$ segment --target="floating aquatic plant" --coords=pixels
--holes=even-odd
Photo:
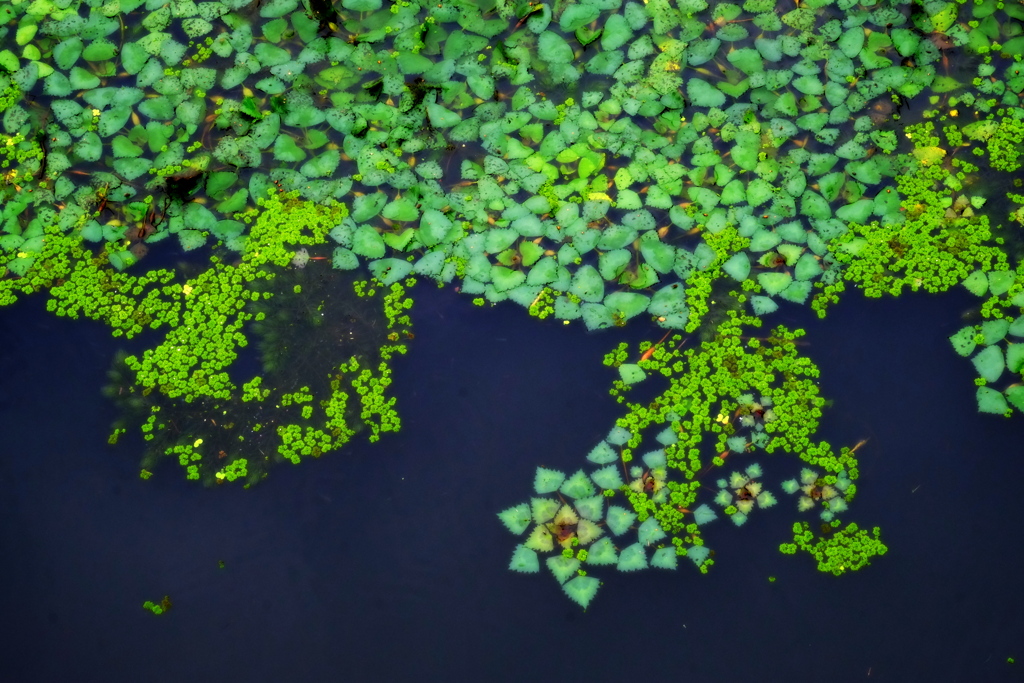
[[[603,523],[608,534],[587,550],[586,560],[601,566],[614,564],[619,571],[632,572],[648,568],[677,569],[679,556],[686,556],[704,573],[714,564],[713,554],[705,543],[705,528],[719,516],[708,503],[717,504],[736,525],[746,522],[755,508],[775,508],[777,498],[761,484],[765,474],[759,464],[743,461],[742,470],[719,476],[717,495],[704,500],[708,485],[701,482],[750,452],[788,453],[818,469],[803,468],[798,479],[782,483],[783,491],[801,494],[800,510],[820,505],[823,519],[830,522],[846,511],[856,491],[857,466],[855,454],[862,444],[835,452],[828,443],[813,441],[822,404],[814,380],[818,370],[796,351],[800,333],[778,328],[765,337],[752,336],[761,324],[759,318],[731,313],[716,331],[715,337],[684,351],[681,336],[668,334],[656,344],[642,344],[635,364],[649,374],[666,378],[670,386],[645,404],[625,401],[634,384],[615,378],[611,394],[626,404],[627,412],[587,456],[590,479],[605,490],[595,496],[580,471],[568,479],[558,478],[561,494],[590,495],[575,501],[576,516],[562,501],[533,502],[537,526],[527,542],[543,552],[556,552],[570,536],[563,531],[586,518]],[[607,355],[605,363],[616,368],[634,360],[625,343]],[[508,518],[522,515],[522,504],[499,515],[514,533]],[[547,470],[538,469],[538,480],[548,478]],[[557,509],[564,518],[548,522]],[[648,438],[658,447],[644,450]]]
[[[513,301],[534,316],[599,329],[652,322],[669,333],[633,352],[619,346],[606,360],[615,370],[612,393],[627,412],[574,474],[538,469],[534,498],[501,513],[502,523],[524,539],[513,555],[512,569],[539,572],[541,552],[568,596],[586,608],[600,584],[584,566],[673,568],[683,555],[704,572],[715,562],[702,534],[718,513],[698,498],[700,483],[730,465],[720,503],[734,522],[774,502],[744,458],[789,452],[816,474],[782,484],[831,516],[844,511],[858,475],[853,451],[813,440],[822,405],[813,364],[796,352],[797,333],[781,328],[757,338],[760,321],[782,307],[809,302],[821,314],[851,286],[871,296],[963,286],[981,298],[981,320],[950,337],[955,350],[975,366],[979,410],[1005,414],[1024,409],[1020,325],[1024,278],[1006,246],[1009,226],[1024,223],[1024,195],[1018,187],[1024,129],[1024,12],[1017,3],[981,1],[878,4],[827,0],[780,10],[771,2],[574,2],[563,5],[406,2],[269,0],[254,8],[241,0],[83,2],[39,0],[11,5],[0,14],[0,305],[43,291],[54,314],[99,320],[125,339],[155,333],[149,346],[116,366],[115,386],[159,455],[176,457],[190,478],[213,482],[261,478],[269,457],[296,462],[341,446],[361,424],[373,440],[401,425],[388,390],[391,360],[411,334],[404,287],[415,277],[456,286],[481,304]],[[333,301],[318,295],[327,270],[372,274],[350,296],[380,305],[387,323],[383,338],[345,328],[366,351],[325,359],[311,379],[281,350],[301,347],[294,330],[338,329],[342,321],[322,319]],[[827,569],[844,571],[881,546],[853,526],[815,543],[799,530],[797,547],[817,553]],[[237,385],[237,360],[257,347],[265,371]],[[972,54],[972,74],[948,71],[946,55],[952,48]],[[631,403],[629,391],[659,383],[653,402]],[[173,270],[155,265],[183,256],[188,264]],[[981,173],[1005,175],[1007,183],[980,182]],[[703,334],[688,349],[681,332]]]

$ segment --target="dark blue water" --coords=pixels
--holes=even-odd
[[[756,516],[741,530],[720,523],[705,533],[718,562],[707,577],[685,566],[677,572],[603,573],[606,582],[586,614],[564,597],[554,579],[506,572],[514,541],[493,514],[527,497],[536,465],[574,470],[620,412],[606,393],[611,376],[600,359],[620,338],[528,319],[515,304],[480,310],[449,290],[417,287],[416,340],[394,368],[403,432],[292,467],[279,467],[259,487],[204,489],[187,483],[170,467],[145,483],[138,478],[137,444],[106,445],[114,410],[99,394],[116,343],[101,326],[55,319],[32,300],[0,312],[0,547],[1,681],[114,682],[125,681],[728,681],[1024,681],[1024,615],[1022,601],[1021,421],[976,415],[971,364],[953,354],[946,340],[972,302],[968,294],[868,302],[850,297],[820,325],[798,310],[784,322],[808,326],[808,353],[821,366],[823,395],[836,401],[824,419],[822,435],[837,445],[871,439],[860,452],[862,476],[850,519],[881,527],[890,552],[860,572],[840,578],[819,574],[808,556],[783,557],[776,545],[788,539],[789,511]],[[159,618],[140,607],[167,594],[175,606]]]

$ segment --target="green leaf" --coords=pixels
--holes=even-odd
[[[667,316],[687,313],[687,308],[685,302],[685,289],[683,285],[679,283],[674,283],[659,290],[654,294],[648,307],[648,311],[651,315],[658,316]]]
[[[788,273],[769,272],[758,274],[757,278],[759,283],[767,295],[771,296],[779,294],[785,290],[792,282],[792,276]]]
[[[1006,293],[1014,283],[1016,278],[1015,273],[1011,271],[993,270],[988,273],[989,288],[992,295],[999,296]]]
[[[371,273],[387,287],[405,278],[413,270],[413,265],[406,260],[393,258],[387,258],[374,261],[370,263],[368,267]]]
[[[985,295],[988,290],[988,279],[983,271],[978,270],[973,272],[965,278],[962,284],[973,294],[980,297]]]
[[[1018,337],[1024,337],[1024,314],[1012,320],[1007,332],[1012,335]]]
[[[387,246],[396,251],[405,251],[416,235],[416,230],[407,229],[400,232],[385,232],[382,236]]]
[[[704,212],[708,212],[720,203],[720,196],[709,188],[692,186],[686,189],[690,199],[700,205],[700,207]]]
[[[526,275],[521,271],[512,269],[499,265],[492,265],[490,273],[492,283],[495,290],[499,292],[506,292],[522,284],[526,280]]]
[[[782,22],[800,31],[812,31],[816,22],[816,18],[815,11],[809,8],[801,7],[784,14],[781,18]]]
[[[805,75],[797,78],[792,81],[792,85],[803,94],[815,96],[824,94],[824,86],[819,78],[813,75]]]
[[[646,378],[646,374],[637,364],[623,364],[618,367],[620,377],[625,384],[629,385],[638,383]]]
[[[1005,368],[1005,362],[1001,347],[995,346],[987,346],[971,359],[979,376],[990,382],[994,382],[998,380]]]
[[[194,39],[209,33],[213,30],[213,25],[204,19],[197,17],[192,17],[183,20],[181,24],[184,32],[190,39]]]
[[[273,148],[274,158],[279,161],[288,162],[299,162],[306,158],[306,152],[299,147],[293,138],[286,134],[282,134],[277,137]]]
[[[257,120],[262,119],[265,115],[255,97],[251,96],[245,96],[241,103],[240,110],[245,114]]]
[[[747,184],[746,193],[747,203],[752,207],[757,207],[772,199],[775,193],[774,187],[764,179],[756,178]]]
[[[804,192],[801,198],[801,211],[804,216],[815,219],[823,219],[830,218],[832,214],[831,208],[828,202],[821,195],[809,189]]]
[[[462,120],[460,115],[447,109],[439,104],[433,103],[427,105],[427,112],[431,125],[436,128],[448,128],[456,125]]]
[[[692,78],[687,81],[687,94],[693,105],[703,107],[719,107],[725,103],[725,95],[716,89],[715,87],[703,80],[698,78]]]
[[[795,117],[798,112],[796,97],[791,91],[786,91],[774,101],[774,108],[781,114],[791,117]]]
[[[749,32],[742,24],[732,23],[721,27],[716,33],[716,37],[722,41],[731,42],[743,41],[749,37]]]
[[[560,36],[550,31],[545,31],[538,37],[537,49],[537,53],[540,58],[545,61],[554,64],[566,64],[572,61],[574,57],[573,51],[570,45]]]
[[[112,152],[116,158],[129,157],[138,157],[143,153],[143,149],[130,142],[127,137],[122,135],[114,138],[111,143]]]
[[[977,345],[975,341],[976,329],[971,325],[960,330],[949,337],[955,351],[960,355],[965,357],[969,356],[973,352]]]
[[[623,53],[619,50],[612,50],[598,53],[586,63],[586,70],[591,73],[599,75],[609,76],[613,75],[622,64],[624,58]]]
[[[342,247],[336,247],[333,252],[332,261],[332,267],[341,270],[352,270],[359,267],[359,258],[351,251]]]
[[[798,260],[794,269],[794,276],[796,280],[809,280],[820,275],[823,272],[821,264],[817,257],[810,253],[804,253]]]
[[[630,263],[632,259],[632,254],[629,250],[623,249],[614,249],[600,254],[598,268],[601,275],[605,280],[615,280]]]
[[[741,282],[747,279],[751,269],[751,264],[749,258],[745,252],[739,252],[730,257],[722,266],[723,270],[734,279]]]
[[[411,75],[423,73],[429,70],[435,64],[424,56],[412,53],[401,53],[397,60],[399,68],[403,74]]]
[[[1019,411],[1024,412],[1024,386],[1019,385],[1008,388],[1005,393],[1006,399]]]
[[[197,230],[187,229],[183,229],[177,233],[180,245],[184,251],[190,251],[201,247],[206,243],[207,237],[205,233]]]
[[[690,42],[686,51],[686,56],[688,64],[695,66],[703,64],[714,58],[718,51],[721,45],[721,41],[717,38],[711,38],[709,39],[700,39]]]
[[[117,47],[111,42],[103,38],[92,41],[82,52],[82,57],[87,61],[96,62],[105,61],[113,58],[117,53]]]
[[[746,47],[731,51],[727,56],[728,61],[741,71],[748,75],[759,73],[764,71],[764,64],[761,54],[754,48]]]
[[[861,162],[851,162],[847,164],[846,171],[857,180],[867,185],[875,185],[880,183],[882,179],[882,173],[876,158],[871,158]]]
[[[931,30],[938,33],[945,33],[953,24],[957,18],[958,11],[956,3],[948,2],[944,3],[932,2],[929,6],[928,12],[930,16]]]
[[[72,92],[71,86],[67,77],[59,71],[55,71],[44,80],[44,93],[52,97],[65,97]]]
[[[53,49],[53,57],[54,61],[59,68],[63,70],[68,70],[77,62],[83,51],[83,40],[76,36],[64,40],[57,44]]]
[[[812,287],[812,283],[808,281],[794,281],[779,294],[780,297],[789,301],[799,304],[804,304],[809,296]]]
[[[659,273],[666,274],[672,271],[676,257],[676,251],[675,247],[664,243],[656,239],[646,239],[641,241],[640,249],[643,257],[646,262]]]
[[[873,200],[861,199],[860,200],[837,209],[835,213],[836,217],[846,222],[850,223],[865,224],[873,213],[874,205]]]
[[[896,50],[904,57],[909,57],[913,55],[917,52],[921,39],[916,32],[910,29],[902,28],[896,28],[892,30],[891,36]]]
[[[367,225],[361,225],[353,232],[352,243],[352,252],[358,255],[366,257],[370,259],[378,259],[384,256],[386,250],[386,246],[384,241],[380,234],[371,226]]]
[[[852,60],[857,59],[865,42],[865,33],[863,29],[859,27],[855,27],[848,30],[844,31],[837,41],[836,45],[844,55]]]
[[[351,214],[352,219],[358,223],[362,223],[377,215],[382,209],[387,202],[387,195],[381,192],[375,192],[371,194],[358,196],[354,199]]]
[[[835,151],[836,156],[847,159],[860,159],[867,156],[867,151],[864,147],[854,140],[850,140],[842,145],[837,149]]]
[[[612,14],[605,22],[601,39],[601,48],[605,51],[615,50],[627,44],[632,37],[633,33],[626,18],[620,14]]]
[[[383,217],[395,221],[412,221],[418,219],[420,214],[415,204],[412,200],[405,198],[401,198],[388,203],[384,208],[382,212]]]
[[[139,112],[145,116],[156,121],[169,121],[175,118],[176,114],[175,109],[168,98],[162,95],[154,98],[148,98],[141,102],[138,107]]]
[[[621,315],[627,320],[641,314],[648,309],[650,301],[647,296],[634,292],[614,292],[605,297],[604,304],[608,309]]]
[[[751,297],[751,305],[754,315],[761,316],[769,314],[776,311],[778,309],[778,305],[775,301],[768,297],[755,295]]]
[[[445,240],[453,227],[452,221],[440,211],[432,208],[424,210],[420,223],[419,230],[419,239],[426,247],[431,247]]]
[[[284,16],[295,10],[298,6],[298,0],[270,0],[261,4],[260,9],[260,16],[264,18],[275,18]],[[380,5],[380,0],[377,0],[377,9]]]
[[[595,21],[600,16],[600,10],[592,5],[574,4],[566,7],[561,16],[559,25],[562,31],[567,33],[572,32],[585,25]]]
[[[988,345],[994,344],[1004,339],[1010,327],[1010,322],[1005,319],[988,320],[981,324],[981,333],[983,337],[983,344]]]
[[[103,111],[99,119],[97,130],[102,137],[108,137],[122,130],[129,119],[132,112],[131,108],[127,106],[118,106]]]
[[[755,231],[751,237],[749,248],[754,252],[766,252],[776,247],[781,242],[781,238],[777,233],[759,226]]]
[[[95,88],[99,86],[101,82],[99,78],[94,74],[80,67],[75,66],[71,70],[69,76],[69,80],[72,88],[76,90],[83,90]]]
[[[829,117],[827,113],[819,112],[803,115],[796,121],[797,125],[804,129],[817,133],[828,123]]]
[[[524,267],[529,267],[534,265],[544,255],[545,251],[544,247],[529,241],[525,241],[519,244],[519,249],[521,256],[521,262]]]
[[[75,146],[75,153],[85,161],[93,162],[98,161],[102,155],[103,145],[102,140],[95,132],[89,131],[82,136]]]
[[[591,302],[599,302],[603,300],[604,296],[604,281],[600,274],[593,266],[587,265],[583,265],[576,272],[573,278],[569,291],[584,301]]]
[[[925,146],[927,147],[916,147],[911,153],[924,165],[934,165],[941,162],[947,151],[939,147]]]
[[[305,163],[300,169],[300,173],[308,178],[319,178],[331,176],[337,168],[340,162],[340,152],[334,149],[330,149],[323,152]]]
[[[1010,409],[1003,395],[998,391],[991,388],[982,386],[977,389],[976,395],[979,412],[1003,415]]]
[[[732,157],[734,162],[743,170],[752,171],[757,166],[761,143],[761,139],[759,134],[748,131],[741,131],[737,133],[732,150]]]
[[[135,256],[129,251],[115,251],[108,254],[109,262],[117,271],[122,271],[134,264],[137,260]]]

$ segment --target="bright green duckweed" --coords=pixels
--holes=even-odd
[[[818,538],[810,531],[808,522],[797,522],[793,526],[794,542],[790,544],[783,544],[779,547],[783,553],[792,554],[799,550],[809,553],[818,561],[818,570],[839,576],[850,571],[855,571],[869,564],[874,557],[884,555],[888,549],[879,539],[880,531],[876,526],[871,532],[861,529],[853,522],[840,529],[838,524],[834,524]]]

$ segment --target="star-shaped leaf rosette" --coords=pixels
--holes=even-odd
[[[705,525],[724,514],[735,526],[765,523],[770,516],[786,515],[776,498],[778,467],[800,475],[781,484],[782,492],[798,495],[796,514],[817,508],[823,522],[809,537],[802,521],[792,543],[781,544],[780,550],[791,555],[799,550],[824,557],[825,548],[840,547],[851,532],[843,529],[840,514],[845,517],[855,493],[859,470],[855,454],[864,443],[838,449],[814,438],[824,402],[817,393],[818,369],[797,351],[801,333],[778,327],[765,334],[754,317],[737,315],[720,327],[717,335],[690,349],[681,335],[666,334],[659,342],[640,344],[636,363],[625,343],[607,355],[604,362],[619,372],[610,391],[629,410],[586,455],[586,465],[572,475],[538,467],[533,484],[536,497],[499,514],[506,527],[524,538],[514,551],[510,569],[520,572],[540,572],[540,556],[569,596],[586,609],[601,584],[589,571],[612,566],[620,572],[634,572],[645,568],[676,569],[682,556],[688,558],[704,574],[717,562],[705,539]],[[864,567],[884,547],[858,535],[856,548],[864,556],[821,566],[828,571]],[[639,385],[664,387],[661,393],[635,402],[626,399]],[[778,461],[788,456],[801,464],[794,468]]]
[[[656,517],[615,504],[606,504],[622,491],[656,502],[668,503],[670,491],[666,484],[666,457],[662,450],[653,451],[640,458],[644,466],[625,467],[615,446],[625,445],[631,437],[630,431],[617,427],[588,454],[587,460],[599,468],[588,472],[582,469],[568,477],[561,471],[537,467],[534,483],[535,497],[498,513],[499,518],[512,533],[525,537],[514,550],[509,570],[533,574],[540,571],[541,558],[571,599],[586,609],[602,582],[588,573],[589,566],[614,568],[622,572],[632,572],[648,568],[676,569],[679,555],[687,555],[701,570],[711,554],[696,534],[696,526],[712,521],[717,515],[704,504],[694,510],[694,532],[690,545],[671,539]]]
[[[606,543],[595,543],[604,533],[601,523],[604,516],[604,501],[583,469],[567,478],[564,473],[538,466],[534,483],[535,498],[498,513],[499,517],[509,530],[518,535],[527,534],[525,540],[515,548],[509,569],[530,574],[540,572],[540,556],[545,555],[545,563],[568,596],[585,608],[593,598],[600,584],[598,579],[588,576],[581,566],[586,560],[593,564],[607,564],[615,561],[615,548]]]
[[[799,511],[803,512],[821,507],[820,517],[823,521],[830,522],[834,519],[836,514],[844,512],[848,509],[848,501],[856,493],[856,487],[851,481],[847,472],[843,470],[836,475],[821,476],[818,472],[805,467],[801,471],[799,479],[791,479],[782,483],[783,491],[792,494],[799,494],[797,505]]]

